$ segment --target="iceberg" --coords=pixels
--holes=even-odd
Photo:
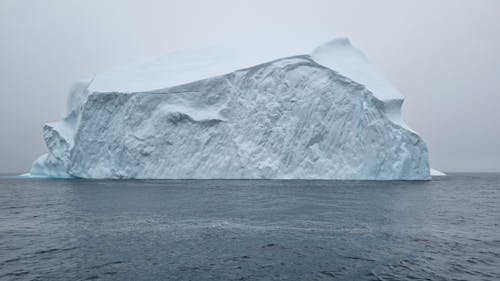
[[[402,95],[376,70],[370,65],[364,55],[345,38],[339,37],[324,43],[303,40],[292,44],[245,44],[235,47],[180,51],[96,75],[93,79],[78,81],[70,91],[67,104],[67,115],[62,121],[44,124],[43,135],[49,151],[35,161],[30,172],[32,176],[54,177],[156,179],[332,179],[355,180],[431,180],[427,147],[422,138],[405,124],[401,117]]]

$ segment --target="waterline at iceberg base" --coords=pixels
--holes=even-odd
[[[230,50],[218,49],[179,52],[98,75],[92,79],[76,83],[69,94],[67,116],[63,121],[45,124],[43,135],[49,151],[35,162],[30,172],[31,176],[98,178],[133,178],[150,179],[179,178],[220,179],[227,178],[391,180],[427,180],[431,179],[427,148],[422,138],[406,126],[400,117],[403,98],[395,88],[370,66],[362,53],[351,45],[346,38],[337,38],[326,43],[309,46],[305,43],[280,48],[263,45]]]

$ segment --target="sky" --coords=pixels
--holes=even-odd
[[[449,172],[487,172],[500,171],[500,89],[498,81],[500,77],[500,0],[380,0],[376,1],[356,0],[259,0],[245,1],[239,0],[183,1],[125,0],[0,0],[0,173],[26,172],[37,157],[47,151],[41,135],[43,123],[61,119],[65,111],[67,93],[73,82],[112,68],[181,49],[194,49],[255,36],[273,36],[286,33],[301,36],[310,32],[326,32],[349,37],[352,43],[364,52],[372,63],[404,94],[403,117],[408,125],[423,137],[429,148],[431,164],[434,168]]]

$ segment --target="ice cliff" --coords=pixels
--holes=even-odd
[[[430,174],[427,148],[421,137],[405,125],[400,115],[403,96],[370,65],[363,54],[342,37],[314,47],[307,44],[300,44],[277,48],[267,45],[229,49],[220,48],[179,52],[95,76],[92,80],[77,82],[70,92],[66,119],[59,122],[46,124],[43,128],[43,135],[49,151],[33,163],[31,176],[101,178],[262,178],[412,180],[429,180]]]

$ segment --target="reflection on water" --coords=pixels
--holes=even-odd
[[[99,280],[386,280],[453,280],[500,280],[500,174],[457,174],[430,182],[378,182],[229,180],[121,181],[51,180],[31,179],[0,179],[0,280]]]

